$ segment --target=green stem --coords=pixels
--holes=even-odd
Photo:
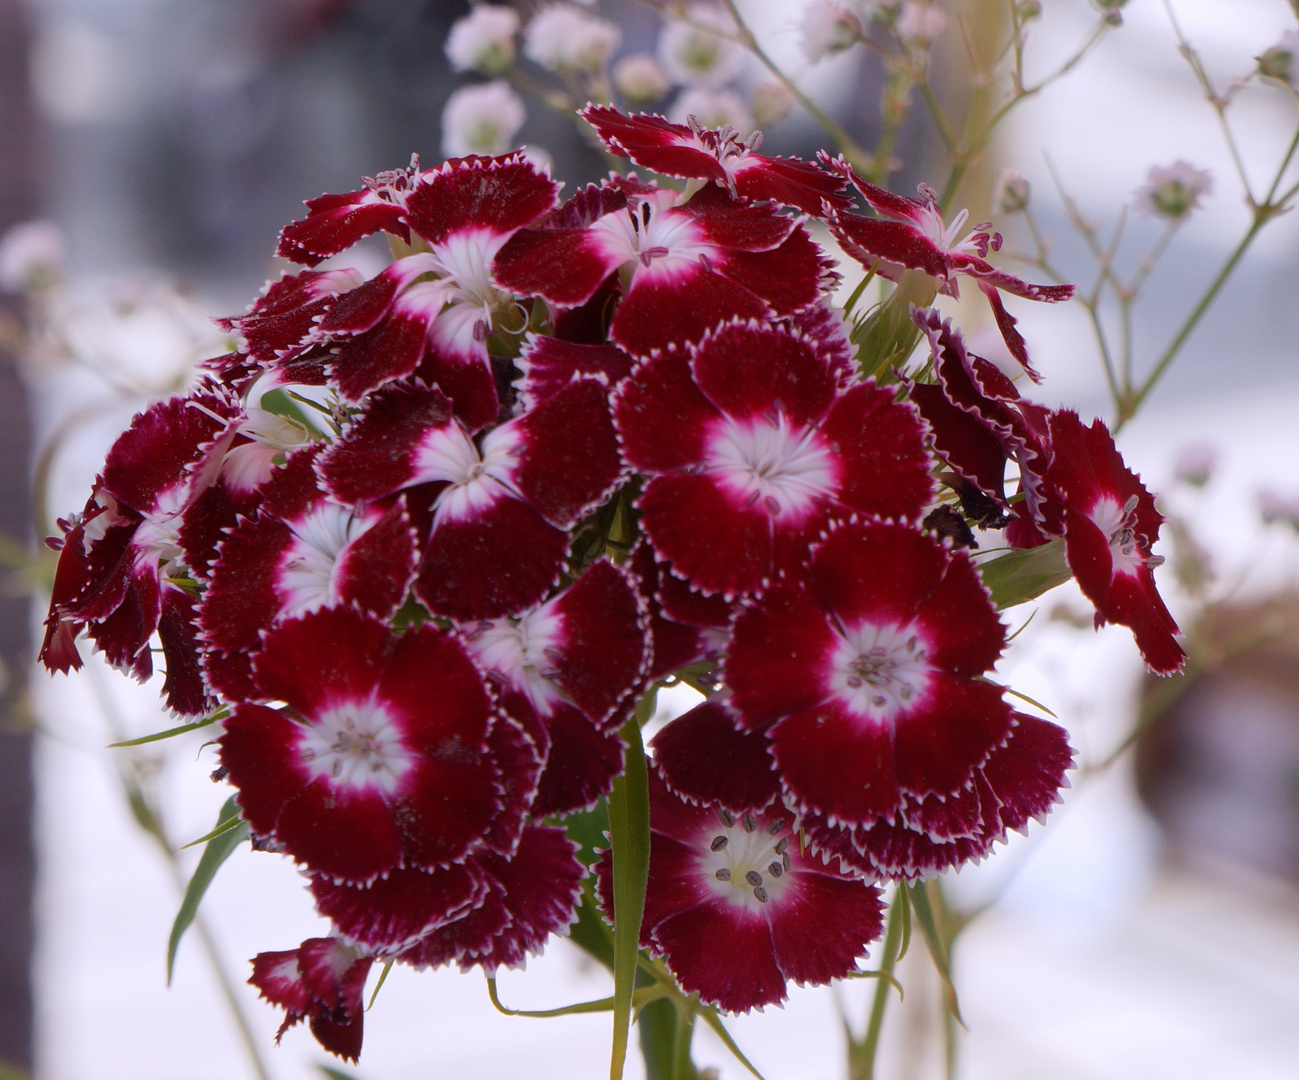
[[[1276,210],[1270,207],[1260,207],[1255,213],[1253,223],[1172,340],[1139,390],[1134,393],[1125,393],[1119,403],[1119,411],[1114,430],[1116,435],[1134,415],[1172,363],[1243,257],[1255,238]]]
[[[736,25],[738,42],[756,57],[780,84],[797,100],[800,105],[822,128],[834,141],[851,164],[860,169],[869,169],[872,158],[851,136],[848,132],[804,93],[775,63],[758,42],[755,36],[748,27],[734,0],[724,0],[724,4]]]
[[[850,1080],[873,1080],[875,1061],[891,984],[891,979],[880,978],[877,983],[867,1030],[863,1041],[852,1048],[850,1064]],[[908,901],[900,895],[900,886],[890,906],[879,971],[891,976],[897,963],[902,937],[902,921],[901,909]]]
[[[695,1020],[695,1009],[687,999],[681,999],[677,1005],[672,1060],[672,1080],[696,1080],[697,1074],[691,1058],[691,1049]]]

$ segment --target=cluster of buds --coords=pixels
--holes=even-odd
[[[223,321],[240,348],[210,360],[200,386],[143,411],[113,446],[83,512],[63,522],[58,571],[41,659],[53,671],[80,667],[77,637],[85,632],[117,669],[148,677],[155,634],[167,663],[163,692],[173,712],[220,723],[219,758],[256,847],[294,860],[334,933],[255,960],[253,983],[337,1054],[354,1059],[361,1047],[361,985],[375,959],[423,967],[514,967],[570,925],[589,873],[611,919],[611,854],[585,865],[565,820],[598,805],[623,772],[638,701],[678,679],[708,692],[702,704],[661,729],[648,760],[651,853],[640,942],[705,1004],[736,1012],[783,1001],[788,983],[823,984],[852,973],[881,929],[880,882],[917,880],[980,858],[1055,803],[1073,757],[1062,728],[1016,709],[992,675],[1008,636],[975,557],[975,529],[1003,528],[1008,546],[1059,550],[1103,621],[1129,625],[1152,671],[1176,671],[1183,657],[1152,577],[1160,515],[1102,425],[1032,403],[933,309],[911,305],[904,314],[927,349],[920,363],[880,372],[829,299],[838,276],[804,224],[819,217],[851,255],[883,277],[954,295],[963,277],[985,292],[1012,356],[1034,375],[1001,293],[1051,302],[1071,289],[1027,284],[985,261],[1000,236],[944,221],[928,188],[911,200],[870,185],[838,158],[816,163],[764,156],[736,133],[590,106],[582,112],[610,152],[685,185],[615,175],[560,202],[558,183],[519,153],[382,173],[356,192],[321,196],[281,235],[277,254],[303,267],[269,284],[244,315]],[[373,233],[387,233],[395,261],[368,280],[337,258]],[[854,211],[853,188],[876,214]]]

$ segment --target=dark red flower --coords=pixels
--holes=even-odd
[[[286,1016],[276,1035],[277,1044],[289,1028],[306,1017],[313,1034],[322,1047],[344,1060],[357,1061],[362,1047],[364,1010],[362,993],[373,960],[335,937],[307,939],[295,950],[258,954],[252,961],[253,973],[248,982],[257,988],[262,998],[285,1009]]]

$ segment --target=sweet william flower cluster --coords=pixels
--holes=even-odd
[[[974,527],[1005,529],[1005,543],[1022,550],[1056,544],[1103,622],[1129,625],[1151,670],[1172,673],[1184,658],[1152,578],[1160,515],[1103,426],[1034,404],[932,308],[903,312],[922,344],[918,360],[882,371],[828,300],[838,277],[806,226],[819,217],[864,268],[954,295],[963,276],[986,293],[1011,355],[1035,378],[1002,294],[1055,302],[1070,290],[1027,284],[985,261],[997,234],[945,224],[930,192],[905,199],[868,184],[839,159],[815,163],[765,156],[737,133],[589,106],[583,113],[611,152],[674,182],[615,175],[562,201],[558,184],[523,156],[470,157],[378,175],[357,192],[323,196],[281,234],[278,253],[297,265],[226,325],[242,347],[210,361],[198,388],[143,411],[112,448],[83,511],[62,522],[59,566],[41,659],[51,671],[77,668],[82,633],[119,669],[145,679],[159,642],[167,706],[185,717],[220,716],[219,757],[258,850],[282,853],[304,870],[333,935],[254,959],[253,984],[337,1055],[361,1052],[363,983],[375,961],[430,967],[514,967],[571,924],[588,875],[611,919],[615,850],[585,866],[564,820],[599,803],[625,768],[622,730],[652,687],[680,677],[709,691],[704,702],[657,734],[649,763],[650,867],[639,943],[705,1004],[736,1012],[783,1001],[789,982],[820,985],[854,972],[881,929],[880,882],[921,878],[980,858],[1055,802],[1073,755],[1060,727],[1014,708],[992,674],[1008,636],[973,557]],[[370,279],[344,265],[347,249],[372,233],[387,233],[395,261]]]

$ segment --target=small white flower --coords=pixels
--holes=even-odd
[[[1028,180],[1017,172],[1010,170],[1003,170],[998,180],[995,199],[1000,213],[1008,215],[1023,212],[1029,205],[1031,190]]]
[[[916,0],[909,0],[903,6],[895,24],[896,31],[900,39],[911,48],[925,49],[941,35],[946,26],[946,16],[942,10],[927,3]]]
[[[669,76],[674,82],[688,86],[718,88],[738,74],[743,62],[743,52],[738,44],[722,35],[733,33],[735,28],[729,17],[712,5],[694,4],[689,7],[687,12],[693,23],[715,27],[720,34],[713,34],[681,21],[671,21],[659,37],[658,56]]]
[[[755,120],[740,96],[730,90],[712,90],[700,87],[686,88],[677,98],[669,112],[668,118],[677,123],[685,123],[692,114],[703,128],[718,129],[728,125],[746,135],[756,128]]]
[[[477,71],[489,74],[498,74],[510,68],[515,55],[514,36],[520,26],[518,14],[510,7],[484,4],[473,8],[470,14],[456,21],[452,26],[445,45],[445,52],[454,69],[462,71]]]
[[[642,52],[622,58],[615,66],[612,73],[613,82],[619,93],[631,104],[642,105],[655,101],[665,96],[672,86],[662,68],[653,56]]]
[[[810,63],[817,63],[826,56],[849,48],[859,40],[862,30],[861,23],[853,13],[831,0],[815,0],[805,9],[801,25],[801,48]]]
[[[15,225],[0,238],[0,289],[17,292],[50,284],[61,276],[66,244],[63,232],[53,221],[37,220]]]
[[[454,92],[448,100],[442,115],[443,149],[448,156],[459,157],[470,154],[499,155],[511,149],[514,138],[524,123],[526,112],[524,102],[504,81],[499,79],[485,84],[464,87]]]
[[[1151,168],[1147,176],[1147,182],[1136,192],[1135,209],[1146,216],[1159,217],[1169,221],[1180,221],[1200,206],[1200,196],[1209,194],[1212,188],[1212,177],[1206,170],[1198,169],[1182,159],[1169,166]]]
[[[764,129],[774,126],[788,115],[794,104],[794,96],[781,84],[776,82],[766,82],[755,88],[749,101],[756,127]]]
[[[1299,93],[1299,29],[1286,32],[1277,44],[1267,50],[1258,58],[1259,73],[1286,83]]]
[[[597,72],[606,64],[620,43],[621,35],[616,26],[570,5],[554,5],[542,9],[531,19],[524,33],[524,56],[548,70],[559,72]]]

